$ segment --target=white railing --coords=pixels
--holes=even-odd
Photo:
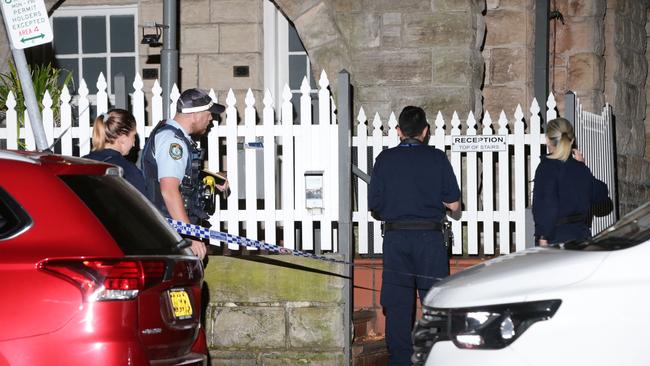
[[[278,108],[268,91],[258,107],[250,88],[240,109],[244,116],[238,116],[237,101],[232,90],[227,93],[225,119],[212,128],[207,139],[207,169],[214,171],[227,171],[232,193],[211,219],[213,227],[231,233],[303,250],[311,250],[318,246],[324,251],[337,251],[335,224],[338,218],[338,175],[339,169],[337,128],[335,110],[329,90],[327,75],[323,71],[319,83],[317,120],[312,122],[312,107],[309,83],[305,79],[301,89],[300,116],[294,121],[290,90],[286,85]],[[447,152],[463,192],[464,206],[461,217],[452,221],[455,239],[453,254],[497,254],[525,248],[525,209],[530,203],[532,188],[532,176],[539,162],[540,150],[545,141],[541,133],[538,103],[533,100],[525,132],[524,113],[519,105],[510,120],[503,111],[494,125],[489,112],[478,122],[471,111],[463,122],[456,112],[448,124],[439,112],[433,123],[430,144]],[[49,145],[61,138],[56,151],[66,155],[89,153],[91,130],[88,91],[85,81],[81,79],[77,101],[78,113],[73,119],[70,93],[64,88],[61,95],[60,121],[55,121],[51,110],[52,102],[48,93],[44,99],[43,121]],[[382,149],[398,144],[395,115],[391,113],[386,134],[381,128],[383,123],[376,114],[371,122],[361,107],[353,139],[358,167],[370,174],[369,153],[373,161]],[[353,213],[353,220],[357,226],[356,245],[358,254],[381,253],[381,237],[379,227],[367,212],[367,187],[365,183],[356,183],[358,191],[357,209]],[[131,103],[140,136],[149,136],[154,123],[162,118],[162,91],[157,81],[151,90],[150,111],[146,121],[145,94],[140,76],[136,75]],[[507,135],[508,151],[450,153],[451,135]],[[0,128],[0,142],[4,141],[8,149],[17,149],[19,140],[23,141],[27,149],[35,149],[27,114],[25,114],[26,128],[18,128],[14,96],[10,95],[7,102],[6,127]],[[307,176],[322,176],[321,205],[307,207]],[[97,83],[97,114],[109,108],[105,78],[100,74]],[[547,118],[555,118],[555,101],[552,94],[547,102]],[[179,91],[175,86],[171,93],[171,110],[174,110]],[[210,95],[217,101],[217,95],[210,89]],[[145,138],[140,138],[140,148],[144,146]]]
[[[615,223],[618,219],[616,182],[614,137],[611,108],[607,103],[599,115],[583,110],[580,100],[576,98],[575,128],[576,142],[579,149],[585,154],[585,164],[589,167],[596,178],[606,183],[612,203],[595,208],[596,214],[592,221],[592,234],[596,234]]]

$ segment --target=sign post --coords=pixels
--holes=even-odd
[[[26,107],[35,139],[37,150],[46,150],[48,146],[36,97],[34,91],[31,76],[23,49],[51,42],[53,38],[53,33],[50,25],[46,8],[43,0],[0,0],[2,7],[2,13],[7,35],[10,41],[14,61],[22,87]]]

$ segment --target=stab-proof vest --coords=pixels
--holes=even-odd
[[[209,218],[204,209],[204,201],[202,197],[200,176],[200,172],[203,162],[204,153],[192,140],[187,138],[182,130],[166,123],[166,121],[161,121],[153,130],[143,150],[142,168],[145,179],[145,189],[146,195],[156,208],[158,208],[165,217],[170,217],[160,190],[160,184],[158,178],[158,167],[155,158],[155,141],[157,133],[166,130],[172,131],[177,138],[184,142],[186,146],[190,149],[190,153],[187,158],[187,162],[183,179],[179,187],[181,195],[183,199],[185,208],[191,223],[200,225],[200,221]]]

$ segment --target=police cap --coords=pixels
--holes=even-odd
[[[192,113],[206,111],[210,111],[213,115],[217,115],[225,110],[225,106],[214,102],[207,92],[201,89],[195,88],[184,90],[177,102],[177,112],[184,113]]]

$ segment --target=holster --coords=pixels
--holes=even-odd
[[[452,252],[453,240],[453,235],[451,223],[445,217],[442,222],[442,227],[443,241],[446,247],[448,256],[451,256]]]

